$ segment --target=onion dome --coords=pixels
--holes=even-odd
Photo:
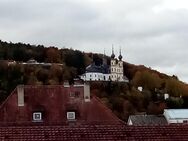
[[[122,59],[122,55],[120,54],[118,58],[119,58],[120,62]]]
[[[111,58],[114,59],[115,58],[115,54],[113,53],[112,52]]]
[[[122,60],[121,49],[120,47],[119,57],[118,57],[120,61]]]

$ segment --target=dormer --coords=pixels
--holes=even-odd
[[[76,116],[75,111],[68,111],[67,114],[67,119],[68,121],[72,121],[76,120]]]
[[[39,105],[34,106],[32,112],[33,110],[32,117],[32,121],[35,122],[43,122],[44,120],[45,111],[45,107],[44,106],[39,104]]]
[[[41,122],[42,120],[42,112],[33,112],[33,122]]]

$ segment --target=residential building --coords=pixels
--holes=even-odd
[[[174,123],[188,123],[188,109],[165,109],[164,111],[164,115],[166,119],[169,124]]]
[[[109,123],[109,124],[114,123],[118,124],[123,122],[115,116],[107,107],[102,104],[98,98],[90,95],[90,85],[86,84],[79,84],[71,85],[67,84],[63,85],[43,85],[39,86],[25,85],[19,85],[10,95],[0,107],[0,123],[15,123],[23,125],[24,124],[37,124],[35,123],[45,124],[56,123],[65,125],[70,123],[73,124],[78,125],[92,122]]]
[[[5,141],[23,141],[27,140],[32,141],[46,140],[51,141],[110,141],[118,140],[119,141],[138,140],[151,140],[158,141],[162,140],[169,141],[177,141],[188,140],[188,125],[186,124],[149,125],[127,126],[124,122],[120,120],[96,97],[90,93],[90,89],[88,84],[81,84],[77,82],[74,86],[67,83],[63,84],[65,85],[43,86],[19,85],[1,105],[0,108],[0,140]]]
[[[146,125],[144,126],[149,125],[166,125],[168,124],[167,121],[163,115],[130,115],[127,124],[128,125],[143,126]]]
[[[19,64],[26,65],[36,65],[49,67],[53,65],[54,64],[59,66],[63,66],[63,64],[59,63],[50,63],[42,62],[38,62],[34,59],[30,58],[32,59],[30,59],[26,62],[19,62]]]

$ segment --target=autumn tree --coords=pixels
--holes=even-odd
[[[168,108],[172,108],[177,109],[178,108],[182,108],[182,107],[184,103],[183,99],[178,97],[171,97],[166,100],[166,101]]]
[[[44,68],[39,68],[39,70],[38,70],[36,75],[38,80],[42,82],[44,83],[42,84],[46,84],[47,81],[49,76],[49,70]]]
[[[155,103],[152,101],[151,100],[147,108],[147,114],[151,114],[154,115],[152,114],[156,115],[163,114],[164,110],[164,109],[168,108],[166,107],[166,103],[165,102],[161,102]]]
[[[168,93],[172,96],[178,97],[181,96],[188,96],[188,92],[185,84],[184,84],[176,79],[172,78],[168,79],[166,79],[166,87],[167,93]]]
[[[85,57],[83,53],[77,50],[72,50],[68,51],[66,50],[62,52],[63,56],[63,59],[66,65],[66,66],[71,67],[73,67],[77,69],[77,73],[80,74],[84,73],[84,70],[86,66],[85,65]]]
[[[7,89],[10,90],[9,92],[13,90],[18,84],[23,84],[23,76],[22,67],[19,65],[13,65],[8,67],[8,70],[7,74],[8,72],[7,77],[8,75],[7,79],[8,81],[8,85]]]
[[[54,63],[60,63],[61,61],[61,57],[60,53],[58,49],[54,47],[49,47],[51,48],[48,48],[46,52],[46,55],[47,59],[46,57],[47,62]]]
[[[54,64],[50,67],[49,74],[49,78],[53,80],[57,81],[57,83],[61,82],[62,80],[63,74],[63,70],[62,66],[56,65],[58,64]]]
[[[154,91],[156,87],[157,88],[160,88],[162,83],[162,80],[157,74],[149,72],[150,71],[141,71],[143,72],[138,71],[135,75],[132,81],[131,82],[134,86],[139,87],[137,86],[141,86],[145,89],[148,89]]]

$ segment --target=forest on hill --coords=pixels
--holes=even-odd
[[[74,78],[78,78],[79,75],[85,72],[85,68],[91,63],[94,62],[99,66],[102,62],[102,54],[86,53],[76,50],[65,48],[49,47],[45,47],[42,45],[33,45],[21,43],[11,43],[0,41],[0,101],[2,102],[18,84],[39,85],[50,85],[63,84],[63,82],[67,80],[72,84]],[[130,114],[138,114],[142,113],[153,114],[161,114],[164,108],[188,108],[188,85],[178,80],[178,76],[169,76],[141,65],[135,65],[124,62],[124,75],[126,75],[130,81],[130,83],[100,82],[91,82],[91,89],[92,93],[98,96],[117,116],[126,121]],[[40,63],[51,63],[51,66],[43,65],[23,65],[22,62],[26,62],[31,59],[35,60]],[[164,100],[164,94],[168,93],[170,97]],[[105,56],[109,65],[111,57]],[[142,91],[138,91],[138,87],[143,87]]]

